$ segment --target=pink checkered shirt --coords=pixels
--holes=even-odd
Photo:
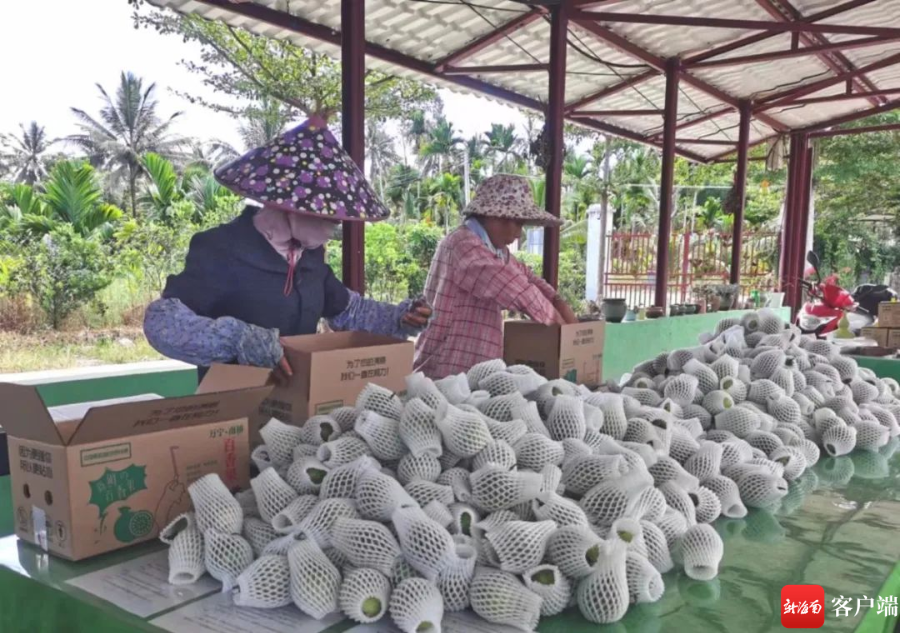
[[[428,329],[417,339],[414,368],[435,379],[466,371],[479,362],[503,357],[503,310],[513,310],[525,313],[538,323],[553,324],[556,313],[552,301],[557,295],[553,287],[538,277],[526,266],[511,256],[506,263],[490,251],[475,233],[463,226],[457,229],[441,242],[434,257],[426,283],[425,296],[434,310],[434,317]]]

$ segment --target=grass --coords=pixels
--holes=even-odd
[[[0,331],[0,373],[13,373],[46,370],[75,368],[109,364],[120,364],[162,359],[163,358],[148,345],[139,328],[120,328],[112,330],[73,332],[41,332],[33,334],[22,334]],[[123,338],[132,341],[133,345],[121,342]]]

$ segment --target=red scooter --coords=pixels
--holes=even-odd
[[[885,285],[862,284],[851,293],[839,286],[836,275],[831,275],[823,281],[819,272],[820,260],[814,252],[810,251],[807,255],[807,260],[811,265],[818,281],[814,283],[801,279],[800,283],[806,289],[808,300],[797,314],[797,324],[803,333],[824,337],[828,333],[837,330],[840,319],[846,313],[849,321],[851,331],[858,335],[861,329],[874,323],[879,303],[890,299],[895,293]]]

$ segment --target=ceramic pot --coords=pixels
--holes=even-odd
[[[660,306],[655,306],[646,308],[646,317],[649,319],[654,319],[662,317],[665,315],[665,309]]]
[[[680,304],[671,304],[669,311],[669,316],[675,317],[680,316],[684,314],[684,307]]]
[[[627,311],[627,306],[624,298],[606,298],[602,300],[601,311],[606,321],[613,323],[620,323],[624,318]]]
[[[629,308],[626,312],[625,316],[623,320],[625,322],[632,322],[637,320],[637,311],[633,308]]]
[[[689,315],[693,315],[698,313],[700,306],[697,304],[686,304],[683,306],[684,310],[684,314]]]

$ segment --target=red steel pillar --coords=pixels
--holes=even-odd
[[[676,142],[676,130],[678,122],[678,104],[681,63],[680,59],[674,57],[666,60],[666,84],[660,193],[660,211],[658,235],[655,296],[655,305],[665,307],[668,299],[668,267],[671,227],[671,220],[674,209],[674,170]]]
[[[800,137],[800,144],[802,152],[802,159],[798,173],[799,180],[796,217],[797,229],[794,236],[795,244],[794,250],[795,264],[798,280],[803,277],[806,266],[806,241],[809,222],[809,214],[812,191],[812,150],[809,146],[809,137],[803,133]],[[804,294],[802,286],[798,283],[795,288],[792,304],[795,315],[802,305]]]
[[[792,135],[790,141],[790,154],[788,166],[787,183],[785,192],[781,239],[781,248],[779,264],[780,290],[785,293],[785,305],[790,305],[790,293],[795,284],[795,278],[792,276],[795,258],[793,256],[793,235],[795,231],[796,223],[794,219],[796,206],[794,200],[796,193],[798,180],[796,176],[800,152],[798,148],[798,139],[796,135]]]
[[[342,93],[342,143],[344,148],[361,169],[365,170],[365,6],[365,0],[341,0]],[[343,226],[343,240],[342,259],[343,283],[350,289],[361,293],[365,291],[364,222],[345,222]]]
[[[546,116],[546,126],[550,155],[546,167],[546,211],[560,218],[561,210],[563,157],[567,42],[569,15],[571,0],[564,0],[552,9],[551,24],[548,106]],[[558,270],[560,243],[559,229],[555,227],[547,227],[544,235],[543,276],[555,288],[558,284]]]
[[[746,200],[746,191],[749,151],[750,124],[752,117],[752,104],[748,101],[741,101],[740,106],[740,122],[735,181],[735,191],[738,202],[738,206],[734,213],[731,266],[730,271],[730,284],[740,284],[742,249],[742,243],[744,215]]]

